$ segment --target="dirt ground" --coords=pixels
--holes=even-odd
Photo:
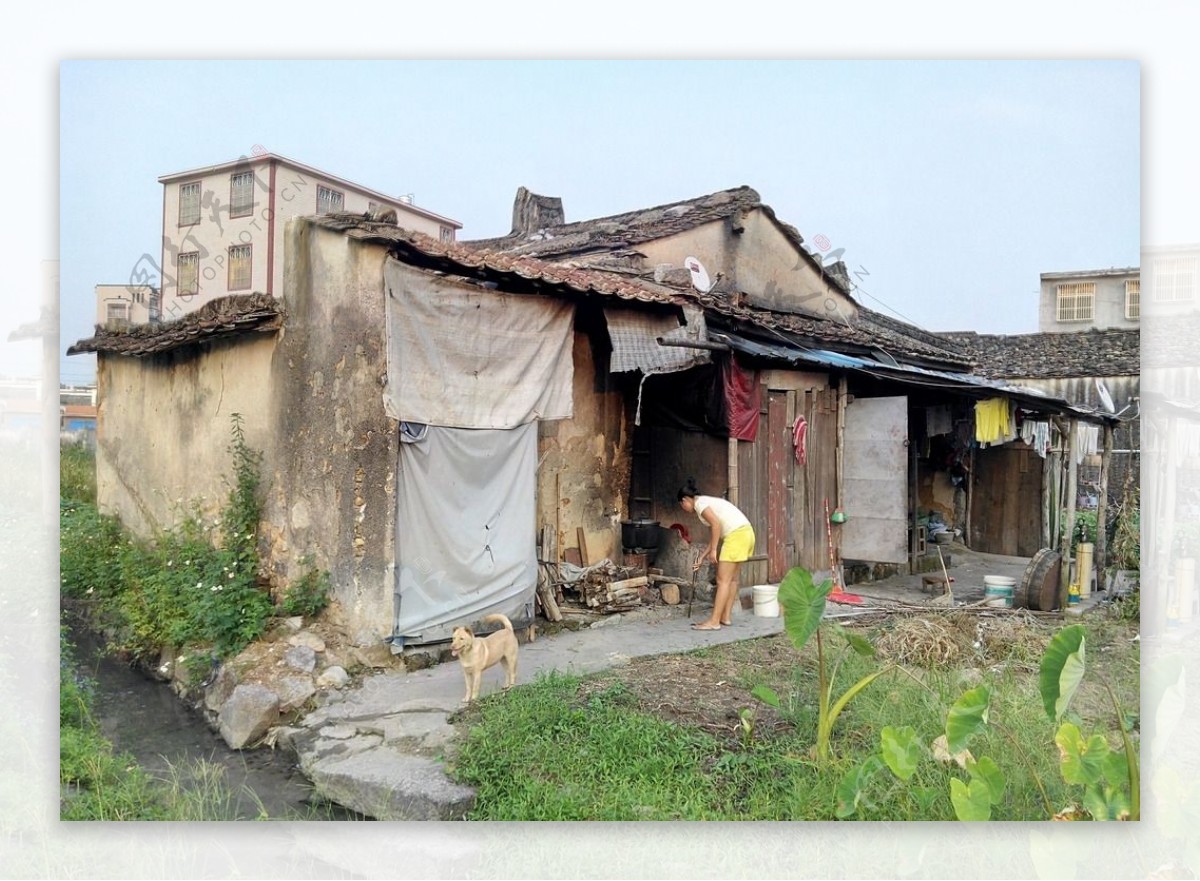
[[[777,712],[748,696],[749,681],[767,681],[782,691],[793,678],[798,665],[811,666],[815,684],[816,672],[813,659],[798,654],[784,633],[686,654],[638,658],[584,683],[581,698],[621,682],[636,702],[636,709],[684,726],[700,728],[732,746],[739,738],[739,711],[754,707],[756,735],[768,737],[789,727]],[[863,628],[875,644],[881,660],[896,660],[917,673],[934,666],[980,671],[1001,665],[1012,674],[1036,677],[1043,651],[1056,630],[1076,620],[1037,616],[1017,610],[986,612],[957,611],[940,614],[888,614],[846,623],[846,627]],[[1080,708],[1089,703],[1102,715],[1109,709],[1095,681],[1095,673],[1137,686],[1138,656],[1137,621],[1118,621],[1116,614],[1097,608],[1091,622],[1104,621],[1088,652],[1089,675],[1079,695]],[[1138,697],[1134,693],[1131,706],[1136,709]]]

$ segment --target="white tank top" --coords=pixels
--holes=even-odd
[[[703,520],[703,514],[706,509],[711,508],[716,516],[721,528],[722,535],[726,535],[741,527],[751,525],[747,517],[732,503],[720,497],[696,496],[694,503],[695,514]]]

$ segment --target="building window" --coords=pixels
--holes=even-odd
[[[1129,320],[1139,320],[1140,316],[1140,279],[1132,279],[1125,282],[1125,317]]]
[[[317,213],[322,214],[334,212],[339,212],[343,211],[344,197],[343,193],[318,185],[317,192]]]
[[[254,203],[254,176],[252,172],[246,171],[231,175],[230,182],[230,217],[237,217],[246,216],[252,214]]]
[[[1153,297],[1155,302],[1187,302],[1193,300],[1195,294],[1197,262],[1196,257],[1185,257],[1181,258],[1160,258],[1153,262]]]
[[[242,290],[251,288],[251,275],[252,245],[246,245],[230,246],[229,253],[228,290]]]
[[[201,182],[193,182],[180,185],[179,194],[179,226],[195,225],[200,222],[201,200]]]
[[[444,243],[454,242],[454,232],[452,228],[445,226],[440,226],[439,233],[440,231],[440,241]]]
[[[179,253],[177,260],[178,276],[178,296],[188,298],[198,294],[199,270],[199,253],[195,252]]]
[[[1093,320],[1096,284],[1092,283],[1070,283],[1057,285],[1057,310],[1056,317],[1059,322],[1080,322]]]
[[[106,320],[109,325],[121,325],[127,323],[129,314],[127,304],[123,303],[107,303]]]

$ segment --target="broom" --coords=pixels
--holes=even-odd
[[[824,500],[824,507],[831,571],[832,589],[828,597],[831,601],[847,604],[863,604],[864,599],[860,596],[844,592],[841,586],[841,574],[836,562],[830,516],[830,508],[827,496]]]

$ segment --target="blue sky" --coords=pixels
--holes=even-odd
[[[417,204],[461,221],[464,239],[507,233],[517,186],[562,197],[568,221],[607,215],[747,184],[810,241],[822,234],[859,275],[861,302],[929,329],[1017,333],[1036,331],[1039,273],[1139,263],[1139,64],[1128,61],[608,61],[395,61],[389,62],[67,61],[60,67],[60,269],[62,348],[92,332],[94,284],[125,282],[142,253],[158,254],[163,174],[231,160],[259,146],[391,195],[413,194]],[[95,371],[91,355],[61,359],[63,380],[88,379]]]

